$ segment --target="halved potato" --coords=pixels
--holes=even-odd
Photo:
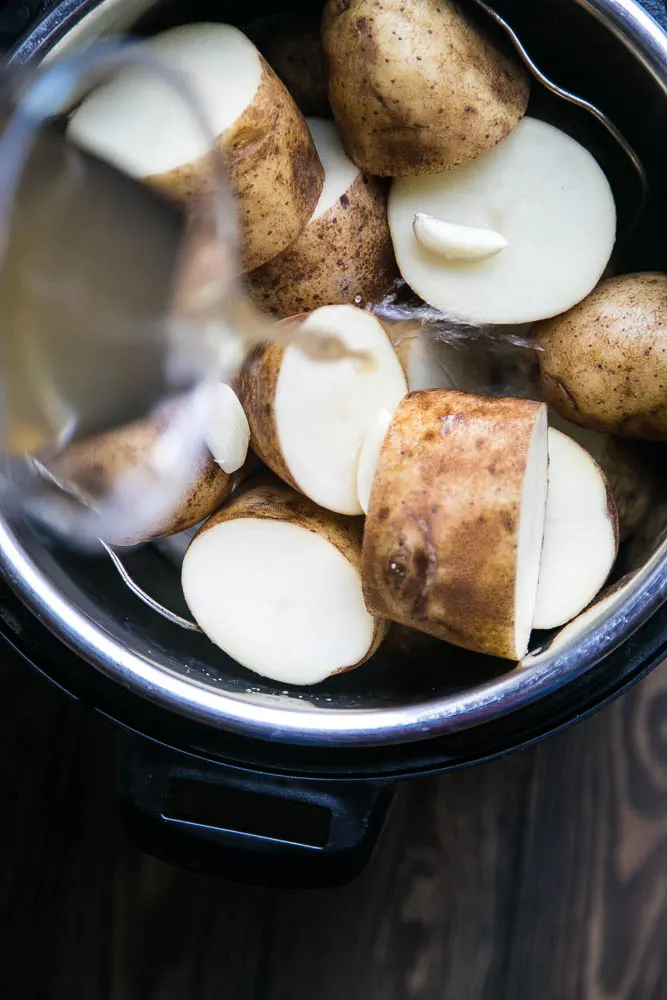
[[[252,448],[263,461],[285,481],[322,506],[340,513],[352,515],[361,513],[357,492],[357,468],[359,452],[370,426],[381,408],[392,412],[407,390],[404,374],[382,324],[370,313],[349,305],[326,306],[302,317],[296,317],[286,322],[301,323],[304,331],[337,336],[347,348],[367,353],[370,364],[349,357],[334,361],[315,361],[295,345],[284,347],[275,341],[251,352],[238,378],[238,393],[250,423]]]
[[[425,301],[451,318],[478,325],[531,323],[567,310],[590,293],[602,276],[614,246],[616,226],[615,202],[608,180],[591,154],[568,135],[543,121],[525,117],[515,131],[484,156],[450,170],[425,176],[394,180],[389,199],[389,222],[398,265],[405,282]],[[507,245],[483,248],[484,237],[501,236]],[[432,221],[427,240],[419,222]]]
[[[281,482],[264,482],[238,495],[201,527],[184,556],[182,571],[183,592],[194,618],[212,641],[248,669],[283,684],[312,685],[359,665],[371,656],[386,634],[387,624],[366,612],[361,587],[361,520],[345,518],[323,510]]]
[[[372,485],[363,549],[363,585],[368,611],[475,651],[513,659],[521,658],[527,650],[535,608],[547,495],[547,421],[545,405],[526,400],[490,398],[443,390],[410,393],[399,406],[382,445]]]
[[[387,187],[380,180],[363,175],[345,155],[335,124],[321,119],[309,119],[308,124],[324,169],[325,183],[314,213],[300,236],[282,253],[248,275],[252,296],[260,306],[284,317],[331,304],[364,304],[375,301],[387,293],[398,275],[387,218]]]
[[[481,35],[450,0],[353,0],[327,0],[322,25],[323,46],[328,63],[328,96],[349,157],[365,172],[381,176],[407,176],[441,171],[484,154],[514,129],[525,112],[529,93],[528,74],[515,58],[504,55]]]
[[[211,190],[212,179],[209,151],[213,142],[224,154],[238,201],[243,256],[246,269],[255,268],[278,254],[299,235],[312,215],[323,185],[323,171],[304,119],[282,83],[243,32],[229,25],[200,23],[176,27],[148,40],[147,47],[166,67],[185,78],[198,99],[211,133],[208,137],[198,125],[191,109],[185,106],[165,80],[149,69],[127,68],[90,94],[73,114],[67,134],[81,146],[179,200],[190,202]]]

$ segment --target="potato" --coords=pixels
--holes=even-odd
[[[484,154],[514,129],[526,110],[529,93],[528,75],[515,59],[500,53],[474,29],[448,0],[326,0],[322,26],[323,47],[328,64],[328,89],[330,102],[348,155],[364,172],[382,176],[407,176],[441,171]]]
[[[541,350],[539,357],[542,389],[547,402],[567,420],[587,428],[620,436],[667,440],[667,275],[659,273],[639,273],[615,277],[603,282],[582,302],[564,314],[536,326],[534,332]]]
[[[398,276],[387,219],[387,189],[381,180],[364,176],[345,155],[335,125],[322,119],[310,119],[308,123],[325,172],[325,184],[312,218],[300,236],[282,253],[248,276],[252,295],[258,305],[284,317],[315,309],[323,305],[351,303],[363,304],[377,300],[387,293]]]
[[[546,515],[533,629],[549,629],[561,626],[574,618],[589,605],[603,587],[614,564],[618,551],[618,518],[615,499],[602,470],[587,450],[570,437],[552,427],[548,433],[549,470]]]
[[[191,203],[203,197],[211,188],[210,145],[213,141],[225,156],[239,205],[242,252],[245,269],[254,269],[281,252],[297,237],[312,215],[323,185],[323,170],[303,117],[282,83],[253,45],[237,28],[219,24],[193,24],[171,29],[147,41],[148,49],[174,72],[183,74],[198,98],[211,131],[210,139],[195,123],[191,110],[178,100],[172,88],[152,72],[135,68],[123,70],[85,99],[69,121],[68,134],[76,143],[177,199]]]
[[[399,406],[383,442],[373,480],[364,537],[362,574],[366,606],[371,613],[410,626],[465,648],[511,659],[520,658],[527,650],[535,610],[547,495],[547,407],[533,401],[481,397],[444,389],[410,393]]]
[[[252,450],[282,479],[322,506],[342,514],[361,514],[357,491],[357,464],[361,445],[377,413],[382,409],[392,412],[407,390],[404,374],[382,324],[370,313],[349,305],[333,305],[285,322],[301,322],[304,331],[336,335],[346,347],[367,353],[374,364],[369,365],[352,358],[326,362],[309,358],[295,343],[286,347],[275,341],[254,350],[247,359],[238,379],[238,393],[250,425]]]
[[[420,298],[445,314],[468,323],[501,325],[530,323],[550,317],[572,307],[593,290],[601,278],[615,244],[616,211],[613,193],[604,173],[590,152],[557,127],[526,116],[512,133],[483,157],[440,173],[394,180],[390,191],[388,217],[398,266],[405,281]]]
[[[320,18],[318,13],[313,15],[301,15],[287,20],[279,30],[274,33],[261,48],[266,59],[287,88],[304,115],[328,118],[331,113],[327,97],[326,76],[321,39]]]
[[[104,539],[112,544],[127,545],[178,533],[198,523],[218,508],[231,492],[233,479],[217,463],[204,445],[179,460],[178,441],[170,435],[177,430],[179,409],[168,407],[155,415],[70,444],[47,465],[48,472],[67,489],[93,505],[103,505],[105,512],[102,522],[108,532]]]
[[[362,520],[346,518],[325,511],[277,480],[267,480],[238,495],[203,525],[186,552],[182,569],[183,592],[192,614],[210,639],[245,667],[282,684],[311,685],[355,667],[370,657],[386,634],[388,625],[365,610],[360,580]]]

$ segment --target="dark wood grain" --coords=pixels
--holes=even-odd
[[[667,670],[664,666],[617,705],[550,744],[545,744],[535,754],[516,899],[511,958],[508,970],[508,996],[522,1000],[544,994],[544,982],[549,983],[549,996],[580,1000],[663,1000],[667,995]]]
[[[262,994],[268,1000],[291,1000],[296,997],[338,1000],[342,997],[376,1000],[433,1000],[457,996],[465,984],[466,997],[493,997],[492,984],[500,980],[506,943],[504,916],[512,900],[518,858],[516,850],[523,812],[522,800],[531,759],[526,754],[440,780],[415,782],[404,786],[373,864],[356,883],[328,895],[301,892],[277,894],[274,900],[268,974]]]
[[[3,792],[0,837],[0,997],[4,1000],[215,1000],[250,1000],[254,994],[268,900],[265,892],[225,884],[179,871],[145,856],[128,843],[118,825],[115,798],[115,736],[110,726],[64,699],[25,667],[12,664],[0,669],[0,786]]]
[[[667,999],[667,667],[662,668],[608,710],[540,747],[476,769],[403,786],[374,860],[362,877],[350,886],[327,892],[277,892],[233,886],[173,869],[136,851],[119,829],[115,800],[115,735],[110,726],[80,710],[19,663],[0,665],[0,997],[4,1000],[342,1000],[622,1000]]]

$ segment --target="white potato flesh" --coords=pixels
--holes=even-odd
[[[392,414],[383,409],[378,414],[365,439],[360,452],[357,473],[357,491],[359,503],[363,513],[367,515],[369,510],[373,479],[386,434],[392,421]]]
[[[609,261],[615,241],[616,213],[611,187],[597,162],[583,146],[555,127],[532,118],[523,119],[514,132],[483,156],[442,173],[393,180],[388,217],[399,270],[410,287],[426,302],[446,314],[465,321],[483,324],[514,324],[536,321],[565,311],[583,299],[595,287]],[[480,261],[452,262],[424,248],[416,238],[412,223],[420,212],[447,223],[493,230],[507,240],[507,246],[496,255]]]
[[[617,551],[617,535],[613,512],[610,508],[607,486],[603,473],[589,453],[575,441],[554,428],[549,429],[549,484],[542,554],[533,627],[539,629],[549,629],[565,624],[586,608],[603,586],[613,566]]]
[[[220,523],[197,536],[185,555],[182,572],[183,593],[192,614],[208,638],[244,667],[282,684],[312,685],[364,659],[373,642],[374,620],[365,609],[359,573],[333,543],[312,531],[292,523],[248,517]]]
[[[608,435],[597,431],[593,431],[565,420],[555,410],[549,410],[549,425],[575,441],[582,447],[599,463],[608,440]]]
[[[515,595],[515,643],[518,657],[523,656],[527,650],[534,620],[547,504],[548,428],[546,408],[536,418],[527,459],[522,494],[517,551]]]
[[[312,219],[317,219],[335,205],[339,198],[347,192],[361,172],[345,154],[337,128],[333,122],[316,118],[308,118],[306,121],[324,170],[324,184],[316,207]]]
[[[362,513],[357,494],[357,468],[360,449],[372,423],[382,408],[392,413],[407,390],[404,373],[382,325],[374,316],[353,306],[337,305],[319,308],[303,322],[302,329],[338,336],[347,348],[367,353],[373,364],[368,364],[352,358],[324,362],[312,359],[294,344],[286,348],[282,361],[274,400],[276,431],[285,463],[295,483],[304,494],[325,508],[344,514],[357,515]]]
[[[204,431],[204,439],[214,459],[223,470],[230,474],[239,470],[246,460],[250,439],[250,429],[246,415],[234,390],[226,383],[218,382],[204,385],[200,388],[197,401]]]
[[[206,131],[197,121],[190,106],[180,99],[174,88],[154,69],[135,67],[122,70],[107,83],[92,91],[73,114],[68,127],[68,134],[75,142],[133,176],[141,178],[162,174],[199,159],[209,151],[214,140],[235,122],[252,102],[261,80],[262,68],[259,54],[250,40],[237,28],[223,24],[201,23],[173,28],[148,40],[146,45],[151,54],[173,73],[183,77],[193,92],[204,116]]]

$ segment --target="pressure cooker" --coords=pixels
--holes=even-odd
[[[364,667],[309,689],[283,689],[242,669],[201,636],[159,617],[129,591],[106,556],[93,556],[62,546],[28,520],[0,512],[0,630],[6,645],[65,692],[118,725],[121,808],[128,830],[142,848],[169,862],[247,882],[290,885],[335,884],[355,876],[369,859],[398,781],[480,763],[540,740],[597,710],[667,657],[667,538],[658,525],[641,558],[591,612],[543,643],[517,668],[396,629],[381,651]],[[667,269],[667,185],[664,181],[667,100],[667,12],[661,2],[625,0],[494,0],[493,5],[512,25],[537,65],[559,84],[595,103],[614,121],[638,154],[647,173],[652,198],[624,262],[629,270]],[[312,10],[321,0],[252,0],[240,6],[228,0],[64,0],[41,15],[9,52],[11,64],[28,67],[110,33],[148,34],[185,21],[220,20],[238,24],[251,34],[272,29],[288,11]],[[183,608],[178,571],[158,548],[146,545],[125,557],[129,570],[167,608]],[[12,29],[12,18],[4,13],[5,38]],[[13,31],[23,29],[17,12]]]

